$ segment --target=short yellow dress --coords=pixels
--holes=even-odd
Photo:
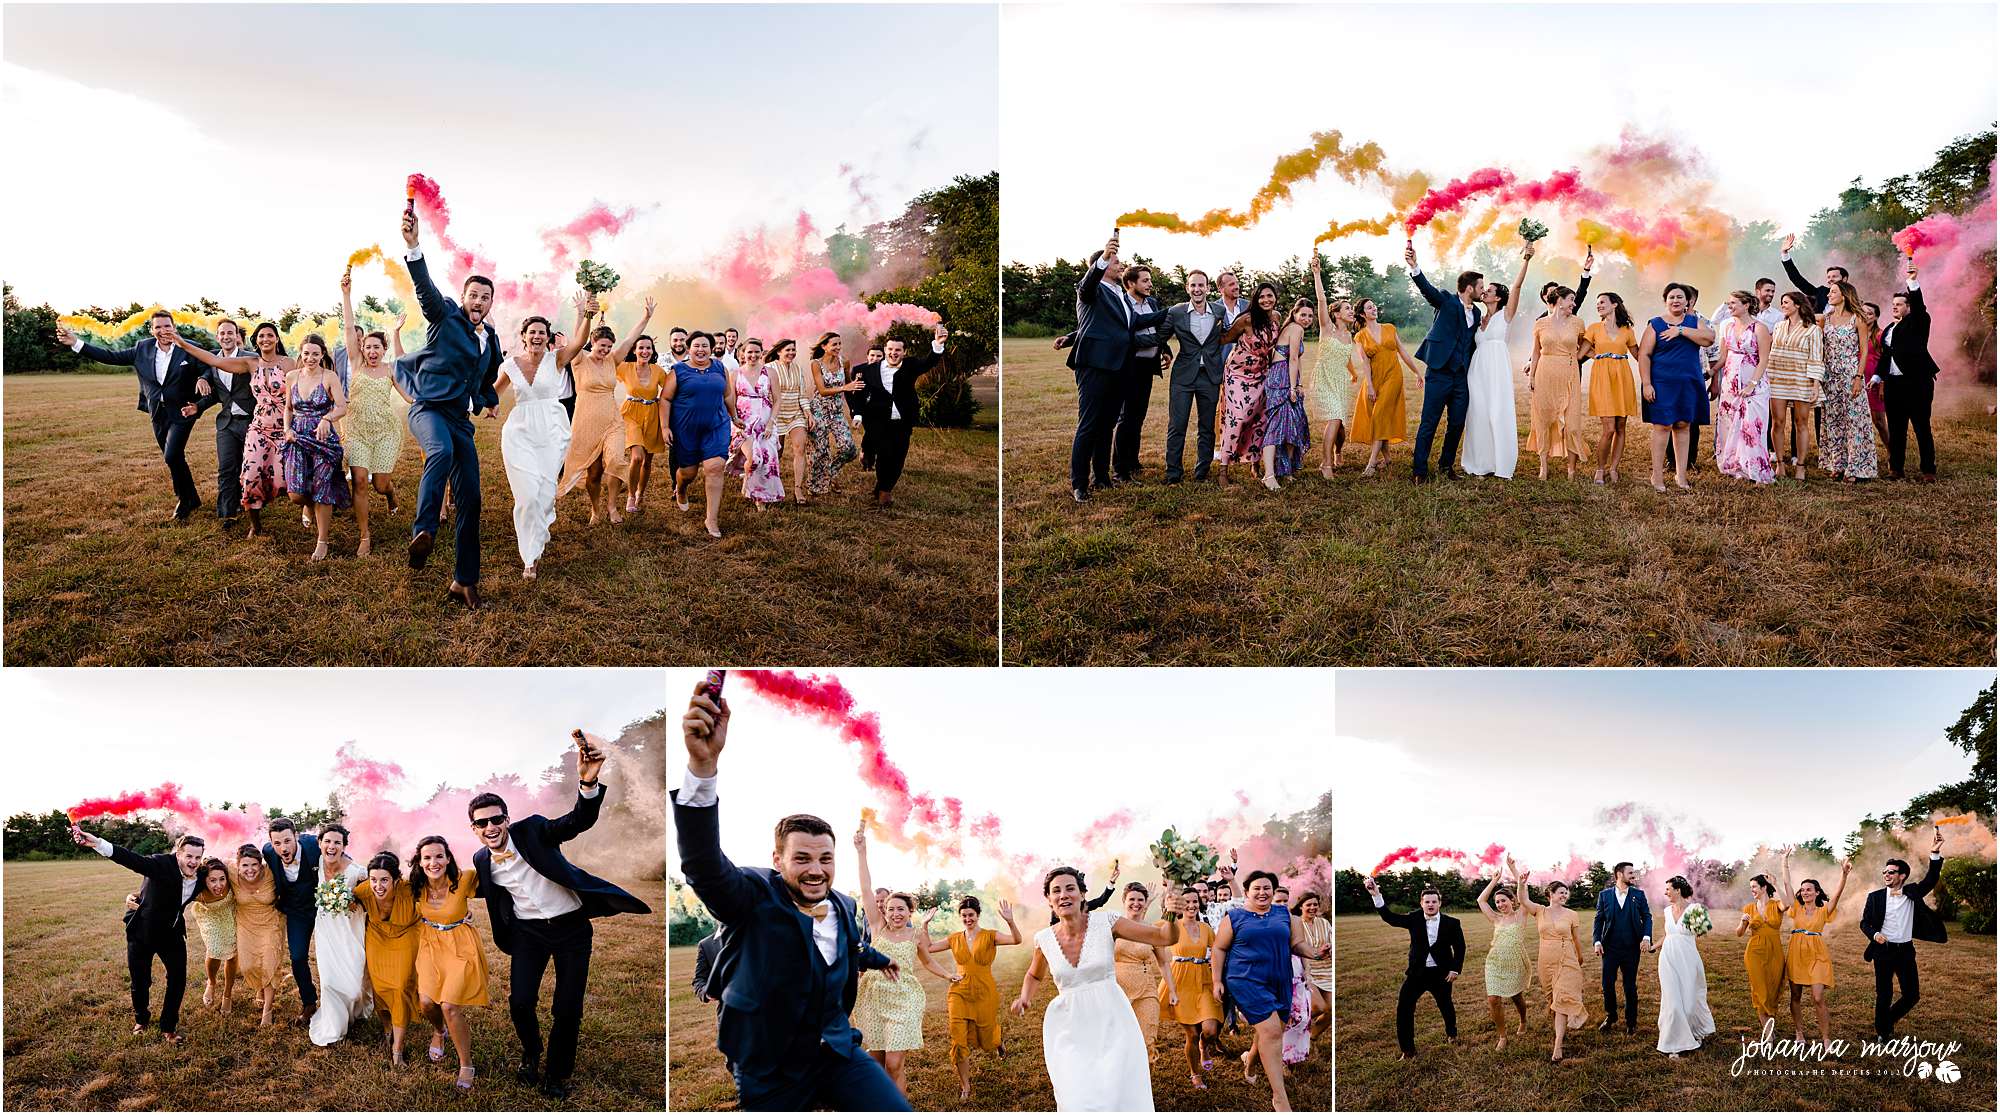
[[[915,940],[895,941],[877,937],[873,942],[874,948],[895,962],[900,970],[899,978],[891,981],[879,972],[858,993],[851,1020],[863,1035],[864,1049],[869,1052],[909,1051],[923,1048],[922,1024],[926,1001],[925,990],[916,976],[920,968]]]
[[[950,936],[951,951],[962,978],[948,988],[947,1003],[951,1043],[954,1050],[996,1050],[1001,1042],[998,989],[991,968],[997,953],[997,938],[994,931],[981,929],[969,944],[964,930]]]
[[[415,881],[423,892],[415,907],[421,920],[415,966],[418,991],[426,1001],[467,1006],[488,1005],[487,970],[479,934],[469,918],[469,904],[477,892],[477,872],[461,871],[456,886],[440,899],[434,899],[424,877]]]
[[[393,471],[401,450],[407,410],[388,375],[374,376],[357,365],[351,371],[347,414],[341,421],[341,434],[347,467],[364,469],[374,475],[388,475]]]
[[[1588,414],[1594,417],[1638,417],[1641,413],[1639,393],[1636,387],[1637,340],[1631,327],[1609,327],[1600,321],[1587,326],[1584,335],[1593,343],[1593,355],[1589,363]]]
[[[626,447],[639,446],[650,454],[664,453],[666,448],[662,432],[661,397],[664,390],[666,373],[657,363],[639,364],[634,361],[617,365],[617,381],[626,388],[627,398],[619,405]]]
[[[1818,984],[1830,989],[1834,984],[1832,963],[1823,933],[1833,917],[1834,909],[1831,905],[1812,907],[1804,906],[1795,902],[1784,909],[1793,918],[1793,930],[1788,943],[1786,970],[1791,983],[1803,986]]]
[[[225,961],[235,959],[237,952],[237,939],[234,895],[230,893],[217,901],[200,896],[188,906],[189,920],[194,922],[199,932],[207,959]]]
[[[1380,339],[1371,341],[1365,328],[1356,333],[1355,342],[1361,349],[1377,394],[1375,401],[1371,404],[1364,389],[1357,390],[1350,442],[1365,444],[1380,440],[1393,444],[1404,441],[1407,425],[1402,362],[1397,331],[1393,325],[1377,323]]]
[[[1205,1021],[1222,1022],[1222,1012],[1213,992],[1212,958],[1211,951],[1215,938],[1214,930],[1205,924],[1197,922],[1190,925],[1184,923],[1180,939],[1169,951],[1171,971],[1161,983],[1156,995],[1166,1018],[1184,1025],[1198,1025]],[[1167,980],[1172,982],[1176,1002],[1168,1003]]]
[[[1577,921],[1577,913],[1565,907],[1539,907],[1534,910],[1537,923],[1538,955],[1538,977],[1548,997],[1551,1013],[1563,1016],[1572,1031],[1588,1022],[1588,1013],[1582,997],[1583,973],[1577,957],[1573,930]]]
[[[1750,929],[1744,957],[1754,1011],[1761,1016],[1778,1015],[1782,988],[1786,985],[1786,948],[1780,934],[1786,907],[1775,900],[1760,901],[1742,907],[1742,913],[1749,919]]]
[[[1582,435],[1582,397],[1578,356],[1585,328],[1573,315],[1560,327],[1553,316],[1536,321],[1535,332],[1541,352],[1534,370],[1527,451],[1536,452],[1545,450],[1552,457],[1588,457],[1588,451]]]
[[[415,893],[399,881],[386,902],[376,898],[373,888],[365,883],[356,889],[356,897],[366,915],[366,965],[377,1009],[387,1014],[393,1026],[406,1027],[417,1012],[416,961],[419,947],[418,918]]]
[[[285,916],[276,906],[277,893],[274,881],[268,869],[260,871],[256,885],[245,883],[232,864],[230,870],[234,891],[238,968],[253,996],[266,988],[278,989],[289,963]]]
[[[1114,940],[1114,978],[1126,995],[1149,1048],[1159,1028],[1160,1010],[1158,991],[1164,977],[1152,947],[1131,941]],[[1164,920],[1155,925],[1165,926]]]

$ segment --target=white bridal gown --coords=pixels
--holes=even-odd
[[[1101,910],[1091,912],[1078,966],[1070,966],[1051,926],[1041,930],[1034,937],[1058,988],[1058,996],[1047,1006],[1043,1026],[1044,1052],[1047,1069],[1060,1111],[1154,1111],[1146,1043],[1128,998],[1115,980],[1112,923],[1116,915]]]
[[[317,1046],[327,1046],[344,1039],[352,1019],[372,1014],[372,996],[368,992],[365,968],[365,916],[358,907],[339,915],[317,909],[313,937],[313,948],[319,974],[320,1000],[309,1026],[310,1041]],[[366,872],[359,864],[350,862],[343,872],[344,885],[351,891],[366,881]]]
[[[1512,360],[1509,344],[1510,321],[1504,308],[1476,333],[1475,350],[1468,369],[1468,411],[1462,445],[1461,467],[1466,474],[1510,478],[1517,463],[1519,449]]]
[[[530,384],[514,358],[504,359],[503,370],[512,382],[515,400],[501,432],[502,458],[514,500],[513,517],[518,550],[524,565],[537,562],[547,543],[555,519],[558,478],[567,455],[571,435],[570,420],[560,403],[565,378],[557,368],[555,352],[546,353]]]
[[[1661,948],[1659,965],[1660,999],[1658,1050],[1663,1053],[1684,1053],[1696,1048],[1716,1030],[1707,999],[1705,968],[1697,946],[1697,940],[1670,906],[1668,910],[1668,926],[1665,944]]]

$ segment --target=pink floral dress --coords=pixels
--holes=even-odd
[[[742,492],[745,497],[760,503],[781,502],[785,496],[780,470],[781,457],[779,435],[774,422],[774,390],[771,376],[760,368],[753,383],[742,370],[735,371],[738,418],[743,427],[733,438],[729,472],[742,475]]]
[[[243,507],[259,511],[284,491],[283,451],[286,372],[275,365],[260,365],[252,368],[250,386],[255,402],[254,414],[246,435],[240,472]]]
[[[1279,331],[1275,314],[1272,323],[1267,329],[1249,328],[1234,345],[1226,365],[1223,386],[1224,417],[1221,446],[1224,461],[1230,463],[1261,458],[1267,415],[1264,381],[1269,370]]]
[[[1753,325],[1746,328],[1733,318],[1724,324],[1722,344],[1725,355],[1723,386],[1716,413],[1716,464],[1721,474],[1762,484],[1774,482],[1775,474],[1768,439],[1770,392],[1768,380],[1758,376],[1760,354]]]

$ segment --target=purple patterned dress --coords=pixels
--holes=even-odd
[[[1273,470],[1276,478],[1283,478],[1298,470],[1310,445],[1309,424],[1302,396],[1295,398],[1290,365],[1290,350],[1282,344],[1275,349],[1263,384],[1266,421],[1260,447],[1276,447]]]
[[[315,384],[310,396],[300,399],[294,386],[292,397],[292,438],[284,444],[284,466],[287,491],[301,495],[309,502],[343,508],[350,506],[351,498],[343,447],[336,429],[325,440],[318,438],[318,427],[335,406],[323,382]]]

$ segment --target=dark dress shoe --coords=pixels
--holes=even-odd
[[[475,585],[465,585],[454,580],[447,586],[450,597],[463,603],[470,610],[477,610],[481,605],[479,594]]]
[[[893,500],[892,496],[890,492],[878,490],[875,494],[875,502],[877,506],[885,508],[892,506]]]
[[[1460,475],[1455,469],[1449,468],[1443,468],[1440,473],[1442,480],[1453,481],[1461,479]]]
[[[549,1079],[542,1082],[539,1090],[543,1096],[559,1101],[566,1101],[570,1095],[570,1086],[566,1080]]]
[[[1935,473],[1925,472],[1918,475],[1917,482],[1921,484],[1929,484],[1937,482],[1937,477]]]
[[[1626,1025],[1626,1033],[1630,1036],[1636,1034],[1636,1023],[1632,1022],[1628,1022]]]
[[[1614,1018],[1608,1017],[1596,1028],[1601,1032],[1609,1032],[1614,1024]]]
[[[517,1070],[515,1074],[517,1081],[526,1086],[535,1086],[541,1083],[541,1076],[536,1064],[523,1064]]]
[[[408,547],[408,561],[410,569],[422,569],[426,564],[435,544],[435,538],[432,532],[420,531],[412,537]]]
[[[1410,476],[1410,482],[1414,484],[1424,484],[1430,482],[1430,475],[1423,473],[1413,473]]]
[[[1080,504],[1088,502],[1091,497],[1090,492],[1084,488],[1073,488],[1072,495],[1075,502]]]

